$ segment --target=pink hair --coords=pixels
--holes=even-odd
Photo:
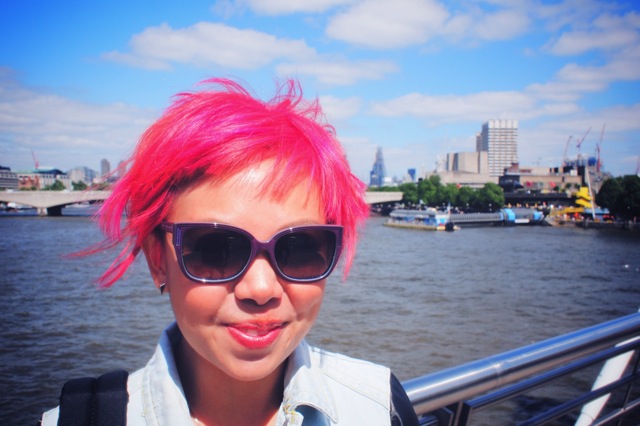
[[[140,252],[142,242],[165,218],[171,208],[174,197],[183,189],[201,178],[212,177],[227,178],[266,160],[273,160],[275,164],[265,183],[265,190],[278,199],[285,196],[292,184],[308,179],[319,191],[327,222],[344,226],[344,274],[345,278],[354,257],[358,228],[368,216],[369,209],[364,199],[365,185],[353,175],[332,126],[321,122],[323,115],[318,101],[308,102],[303,101],[301,87],[296,81],[288,80],[280,87],[272,100],[265,102],[258,100],[236,82],[224,79],[211,79],[200,83],[217,85],[218,89],[176,94],[173,104],[146,130],[128,161],[129,171],[115,186],[112,193],[98,213],[98,220],[106,239],[97,251],[117,246],[122,247],[120,254],[98,280],[102,287],[109,287],[123,275]],[[122,216],[126,211],[126,221],[122,227]]]

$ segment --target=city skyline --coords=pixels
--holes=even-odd
[[[356,175],[367,183],[377,147],[383,148],[388,176],[403,177],[408,169],[416,169],[418,176],[433,170],[437,161],[452,152],[474,151],[477,129],[493,118],[518,120],[518,157],[521,165],[557,166],[562,162],[567,140],[572,137],[567,157],[594,156],[598,142],[605,169],[615,175],[635,173],[640,153],[640,7],[628,1],[567,0],[556,2],[520,0],[514,2],[409,0],[316,0],[312,2],[248,0],[206,1],[185,5],[160,2],[152,8],[119,0],[100,4],[63,0],[56,3],[31,1],[6,3],[0,21],[0,97],[0,165],[21,171],[34,167],[33,152],[40,164],[67,170],[84,165],[98,171],[103,157],[115,165],[127,157],[143,130],[163,111],[174,93],[193,89],[197,82],[212,76],[237,77],[264,99],[273,93],[274,80],[290,76],[300,79],[307,97],[319,97],[330,123],[334,125]],[[586,134],[580,149],[575,145]]]

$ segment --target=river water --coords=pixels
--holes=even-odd
[[[322,312],[308,339],[314,345],[389,365],[402,381],[636,312],[640,306],[640,234],[634,232],[542,227],[466,228],[454,233],[407,230],[384,227],[382,218],[372,217],[364,230],[355,263],[345,283],[339,270],[329,280]],[[0,319],[0,424],[34,424],[42,411],[56,405],[61,385],[71,377],[99,374],[119,367],[133,371],[143,366],[151,355],[160,332],[172,319],[168,298],[160,296],[149,278],[144,259],[140,259],[121,281],[109,290],[97,290],[92,282],[110,261],[108,257],[70,258],[64,256],[99,240],[98,228],[89,217],[69,216],[57,218],[1,215],[0,220]]]

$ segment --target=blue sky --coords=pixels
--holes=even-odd
[[[640,152],[640,7],[635,0],[619,1],[571,0],[555,1],[524,0],[454,1],[420,0],[260,0],[184,1],[156,0],[93,2],[82,0],[1,0],[0,29],[0,165],[17,170],[32,169],[34,153],[40,165],[68,169],[84,165],[99,171],[100,159],[107,158],[114,166],[129,154],[142,131],[162,112],[175,92],[192,89],[198,81],[217,75],[244,80],[262,99],[272,95],[275,80],[291,77],[301,80],[306,97],[319,97],[328,119],[336,128],[356,175],[367,182],[378,145],[382,147],[388,175],[402,177],[410,167],[428,173],[447,152],[474,151],[476,134],[488,119],[514,119],[519,121],[519,159],[522,166],[558,166],[566,150],[569,157],[594,155],[599,144],[604,169],[616,175],[636,173]],[[575,143],[588,132],[579,149]]]

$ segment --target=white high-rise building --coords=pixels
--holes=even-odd
[[[111,171],[110,166],[110,162],[106,159],[102,159],[101,162],[101,177],[106,178],[109,174]]]
[[[490,176],[502,176],[505,168],[509,167],[514,163],[518,163],[517,147],[518,125],[517,120],[491,120],[483,124],[479,143],[479,151],[488,151],[489,172]]]

